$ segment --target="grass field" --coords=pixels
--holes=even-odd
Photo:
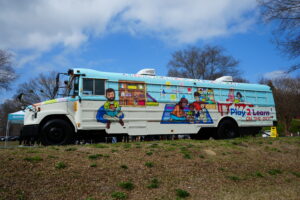
[[[93,200],[134,199],[138,200],[149,199],[153,200],[194,199],[279,199],[300,199],[300,137],[292,138],[240,138],[232,140],[209,140],[205,141],[183,140],[134,143],[100,144],[92,145],[62,146],[0,149],[0,199],[17,199],[21,200],[30,199],[68,199]]]

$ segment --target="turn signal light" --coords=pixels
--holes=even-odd
[[[77,102],[74,102],[73,106],[74,112],[77,112],[78,108],[78,106]]]

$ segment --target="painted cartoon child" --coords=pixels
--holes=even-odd
[[[194,107],[196,110],[200,110],[201,109],[200,105],[201,103],[201,99],[200,101],[201,96],[199,92],[194,92],[194,96],[195,102],[193,102],[194,106]]]
[[[203,121],[203,123],[207,122],[207,112],[208,112],[205,106],[205,104],[201,104],[201,110],[199,112],[199,120],[202,121]]]
[[[228,99],[226,99],[226,101],[233,102],[234,102],[235,99],[234,94],[234,89],[230,89],[228,95]]]
[[[187,116],[187,115],[184,111],[184,109],[187,105],[188,104],[188,100],[187,99],[183,97],[184,98],[181,98],[180,102],[175,105],[174,109],[171,113],[170,115],[170,119],[176,121],[185,121]]]
[[[236,95],[237,98],[235,99],[235,103],[244,102],[244,98],[240,92],[237,92]]]
[[[195,109],[193,103],[192,103],[190,104],[189,105],[189,111],[187,113],[187,120],[190,120],[188,121],[193,122],[195,118]]]
[[[114,89],[110,88],[109,87],[106,91],[106,96],[107,100],[104,104],[104,108],[106,112],[103,116],[103,118],[107,120],[107,124],[106,128],[109,129],[110,127],[111,121],[120,121],[118,122],[122,125],[120,126],[124,126],[124,123],[121,117],[123,114],[120,107],[118,102],[116,101],[115,100],[115,93]]]
[[[194,97],[195,101],[193,103],[193,107],[194,105],[196,119],[198,119],[200,113],[199,112],[201,109],[201,100],[200,102],[201,94],[198,92],[194,92]]]

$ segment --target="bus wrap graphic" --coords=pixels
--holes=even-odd
[[[179,118],[172,117],[172,113],[175,108],[176,104],[166,104],[164,110],[162,117],[161,124],[212,124],[213,122],[208,110],[206,109],[201,109],[203,110],[197,112],[196,110],[191,111],[191,107],[189,106],[187,106],[183,108],[183,111],[186,115],[183,117]]]

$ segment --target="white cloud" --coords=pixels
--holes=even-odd
[[[22,68],[25,65],[33,61],[34,61],[39,58],[42,54],[39,52],[35,52],[33,53],[28,54],[24,55],[21,55],[15,54],[15,57],[17,57],[16,62],[15,60],[16,65],[14,65],[18,68]]]
[[[248,28],[249,22],[253,22],[253,18],[248,18],[244,16],[255,8],[256,4],[255,0],[212,0],[208,1],[204,0],[187,0],[183,1],[175,0],[164,0],[138,1],[138,0],[133,3],[123,15],[123,19],[125,26],[129,25],[130,29],[135,28],[137,32],[141,31],[145,32],[149,31],[176,42],[185,43],[190,43],[200,39],[205,39],[234,33],[244,31]]]
[[[2,0],[0,3],[0,48],[21,49],[50,50],[54,45],[63,45],[64,47],[77,48],[91,36],[97,36],[108,33],[113,30],[126,31],[132,34],[150,34],[168,41],[179,43],[191,43],[201,39],[207,39],[246,31],[253,21],[253,15],[249,14],[255,10],[256,0],[158,0],[87,0]]]
[[[46,50],[58,44],[62,44],[67,47],[76,47],[87,39],[88,33],[97,35],[104,32],[105,28],[110,19],[124,8],[126,1],[109,0],[109,2],[105,0],[35,0],[2,0],[0,3],[0,25],[1,29],[0,34],[1,41],[0,44],[0,48],[7,48],[22,49],[26,48],[33,49]]]
[[[281,78],[288,75],[286,72],[286,71],[281,70],[277,70],[275,71],[269,72],[264,74],[263,77],[267,79],[272,79]]]

